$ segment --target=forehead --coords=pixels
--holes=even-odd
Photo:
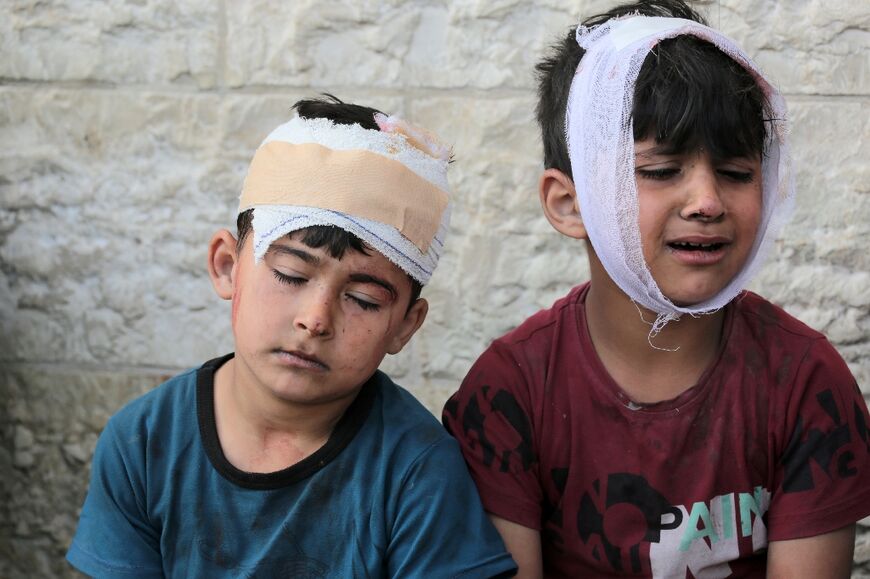
[[[352,247],[347,247],[340,256],[335,257],[327,245],[313,247],[303,240],[304,236],[304,231],[294,231],[280,238],[271,244],[266,255],[275,257],[284,256],[293,259],[297,259],[313,267],[328,268],[349,275],[357,273],[363,273],[379,277],[394,284],[398,291],[406,286],[410,287],[410,279],[406,273],[382,254],[365,242],[360,242],[366,252],[362,252]]]

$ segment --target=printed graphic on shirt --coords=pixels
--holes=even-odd
[[[476,393],[470,399],[463,413],[462,422],[463,435],[481,448],[484,464],[491,466],[495,458],[498,458],[497,465],[500,472],[508,472],[513,457],[517,460],[522,470],[527,471],[536,460],[532,444],[531,424],[514,396],[506,390],[500,389],[492,396],[490,396],[491,387],[485,386],[480,389],[480,400]],[[504,449],[496,454],[494,442],[487,435],[486,421],[492,419],[503,419],[513,431],[508,436],[514,439],[508,444],[500,444]]]
[[[545,555],[561,570],[667,577],[721,578],[762,569],[768,541],[768,513],[774,493],[776,497],[777,533],[794,533],[794,524],[781,522],[793,512],[822,512],[823,504],[840,502],[859,486],[870,449],[870,425],[857,384],[854,397],[845,396],[842,388],[832,384],[813,391],[800,405],[783,440],[777,440],[780,455],[769,457],[771,437],[781,422],[769,429],[751,403],[743,414],[726,405],[709,411],[703,421],[690,414],[683,419],[693,425],[716,423],[716,433],[692,431],[697,443],[681,447],[679,476],[661,462],[647,470],[643,460],[623,460],[623,456],[643,457],[646,447],[622,426],[611,431],[599,407],[582,406],[570,422],[566,413],[547,414],[540,417],[548,440],[541,440],[520,399],[507,389],[485,384],[453,397],[445,407],[445,425],[461,441],[473,474],[485,486],[503,492],[483,498],[493,512],[511,513],[510,497],[535,496],[539,502],[540,530]],[[734,465],[709,461],[711,456],[719,456],[721,443],[733,455]],[[667,435],[665,428],[649,419],[643,426],[654,425]],[[821,528],[830,524],[818,519],[813,523]],[[625,446],[625,456],[613,450]],[[762,421],[742,423],[759,416]],[[713,473],[697,469],[719,468]]]
[[[751,492],[735,492],[714,497],[710,500],[684,505],[670,505],[659,491],[652,487],[644,477],[629,473],[615,473],[608,476],[604,488],[597,479],[589,491],[583,495],[576,519],[577,530],[588,555],[603,564],[602,556],[614,572],[649,573],[654,577],[686,577],[688,571],[695,578],[729,577],[731,570],[727,562],[751,553],[741,553],[741,543],[755,552],[767,547],[767,529],[762,519],[770,504],[770,492],[759,486]]]
[[[788,493],[812,490],[816,485],[813,475],[811,463],[815,463],[829,478],[835,475],[841,479],[856,476],[858,472],[854,465],[856,458],[854,451],[846,448],[852,440],[852,434],[848,423],[841,414],[832,391],[828,389],[817,394],[816,399],[823,412],[833,421],[833,428],[824,431],[814,427],[805,428],[803,416],[799,416],[790,441],[783,458],[785,473],[783,484],[783,491]],[[861,409],[854,401],[855,429],[859,438],[867,443],[868,436]]]
[[[689,506],[679,505],[682,523],[675,528],[663,530],[659,541],[650,546],[650,561],[653,577],[688,577],[688,572],[697,579],[725,578],[732,574],[728,562],[740,558],[740,539],[751,538],[752,553],[767,548],[767,530],[762,518],[770,505],[770,492],[757,486],[752,493],[743,492],[720,495],[707,502],[696,502]]]

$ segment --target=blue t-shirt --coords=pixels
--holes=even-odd
[[[516,567],[484,512],[457,446],[433,416],[410,395],[379,371],[365,384],[322,448],[293,466],[275,473],[246,473],[235,468],[223,455],[215,426],[213,400],[214,372],[230,355],[177,376],[125,407],[110,420],[97,443],[88,493],[67,559],[81,571],[97,577],[423,577],[489,577],[512,574]]]

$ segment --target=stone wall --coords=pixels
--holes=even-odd
[[[73,532],[86,487],[93,443],[108,417],[125,402],[180,370],[232,349],[228,306],[213,295],[204,268],[205,245],[214,229],[230,225],[245,166],[263,135],[287,116],[294,100],[325,91],[413,119],[453,141],[457,160],[452,170],[456,206],[447,253],[425,295],[432,305],[429,320],[405,352],[385,363],[388,371],[436,412],[487,343],[588,275],[581,246],[555,234],[540,214],[536,194],[541,148],[533,121],[533,65],[546,45],[580,17],[611,7],[609,0],[427,0],[181,0],[4,0],[0,5],[0,455],[0,577],[72,576],[62,559]],[[798,168],[799,208],[754,288],[831,337],[867,393],[870,379],[870,170],[866,157],[870,141],[870,6],[855,0],[722,0],[705,8],[712,23],[736,38],[779,83],[789,101],[794,121],[794,153]],[[870,576],[870,520],[859,538],[857,576]]]

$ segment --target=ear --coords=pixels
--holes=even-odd
[[[544,171],[540,179],[539,186],[540,199],[545,216],[555,229],[566,236],[578,239],[587,239],[588,237],[582,218],[573,181],[564,173],[557,169],[551,168]]]
[[[408,310],[388,344],[387,353],[391,354],[395,354],[399,353],[424,322],[428,312],[428,303],[424,298],[419,298]]]
[[[214,234],[208,246],[208,270],[215,292],[223,299],[228,300],[232,298],[236,269],[238,264],[237,245],[237,240],[230,231],[223,229]]]

